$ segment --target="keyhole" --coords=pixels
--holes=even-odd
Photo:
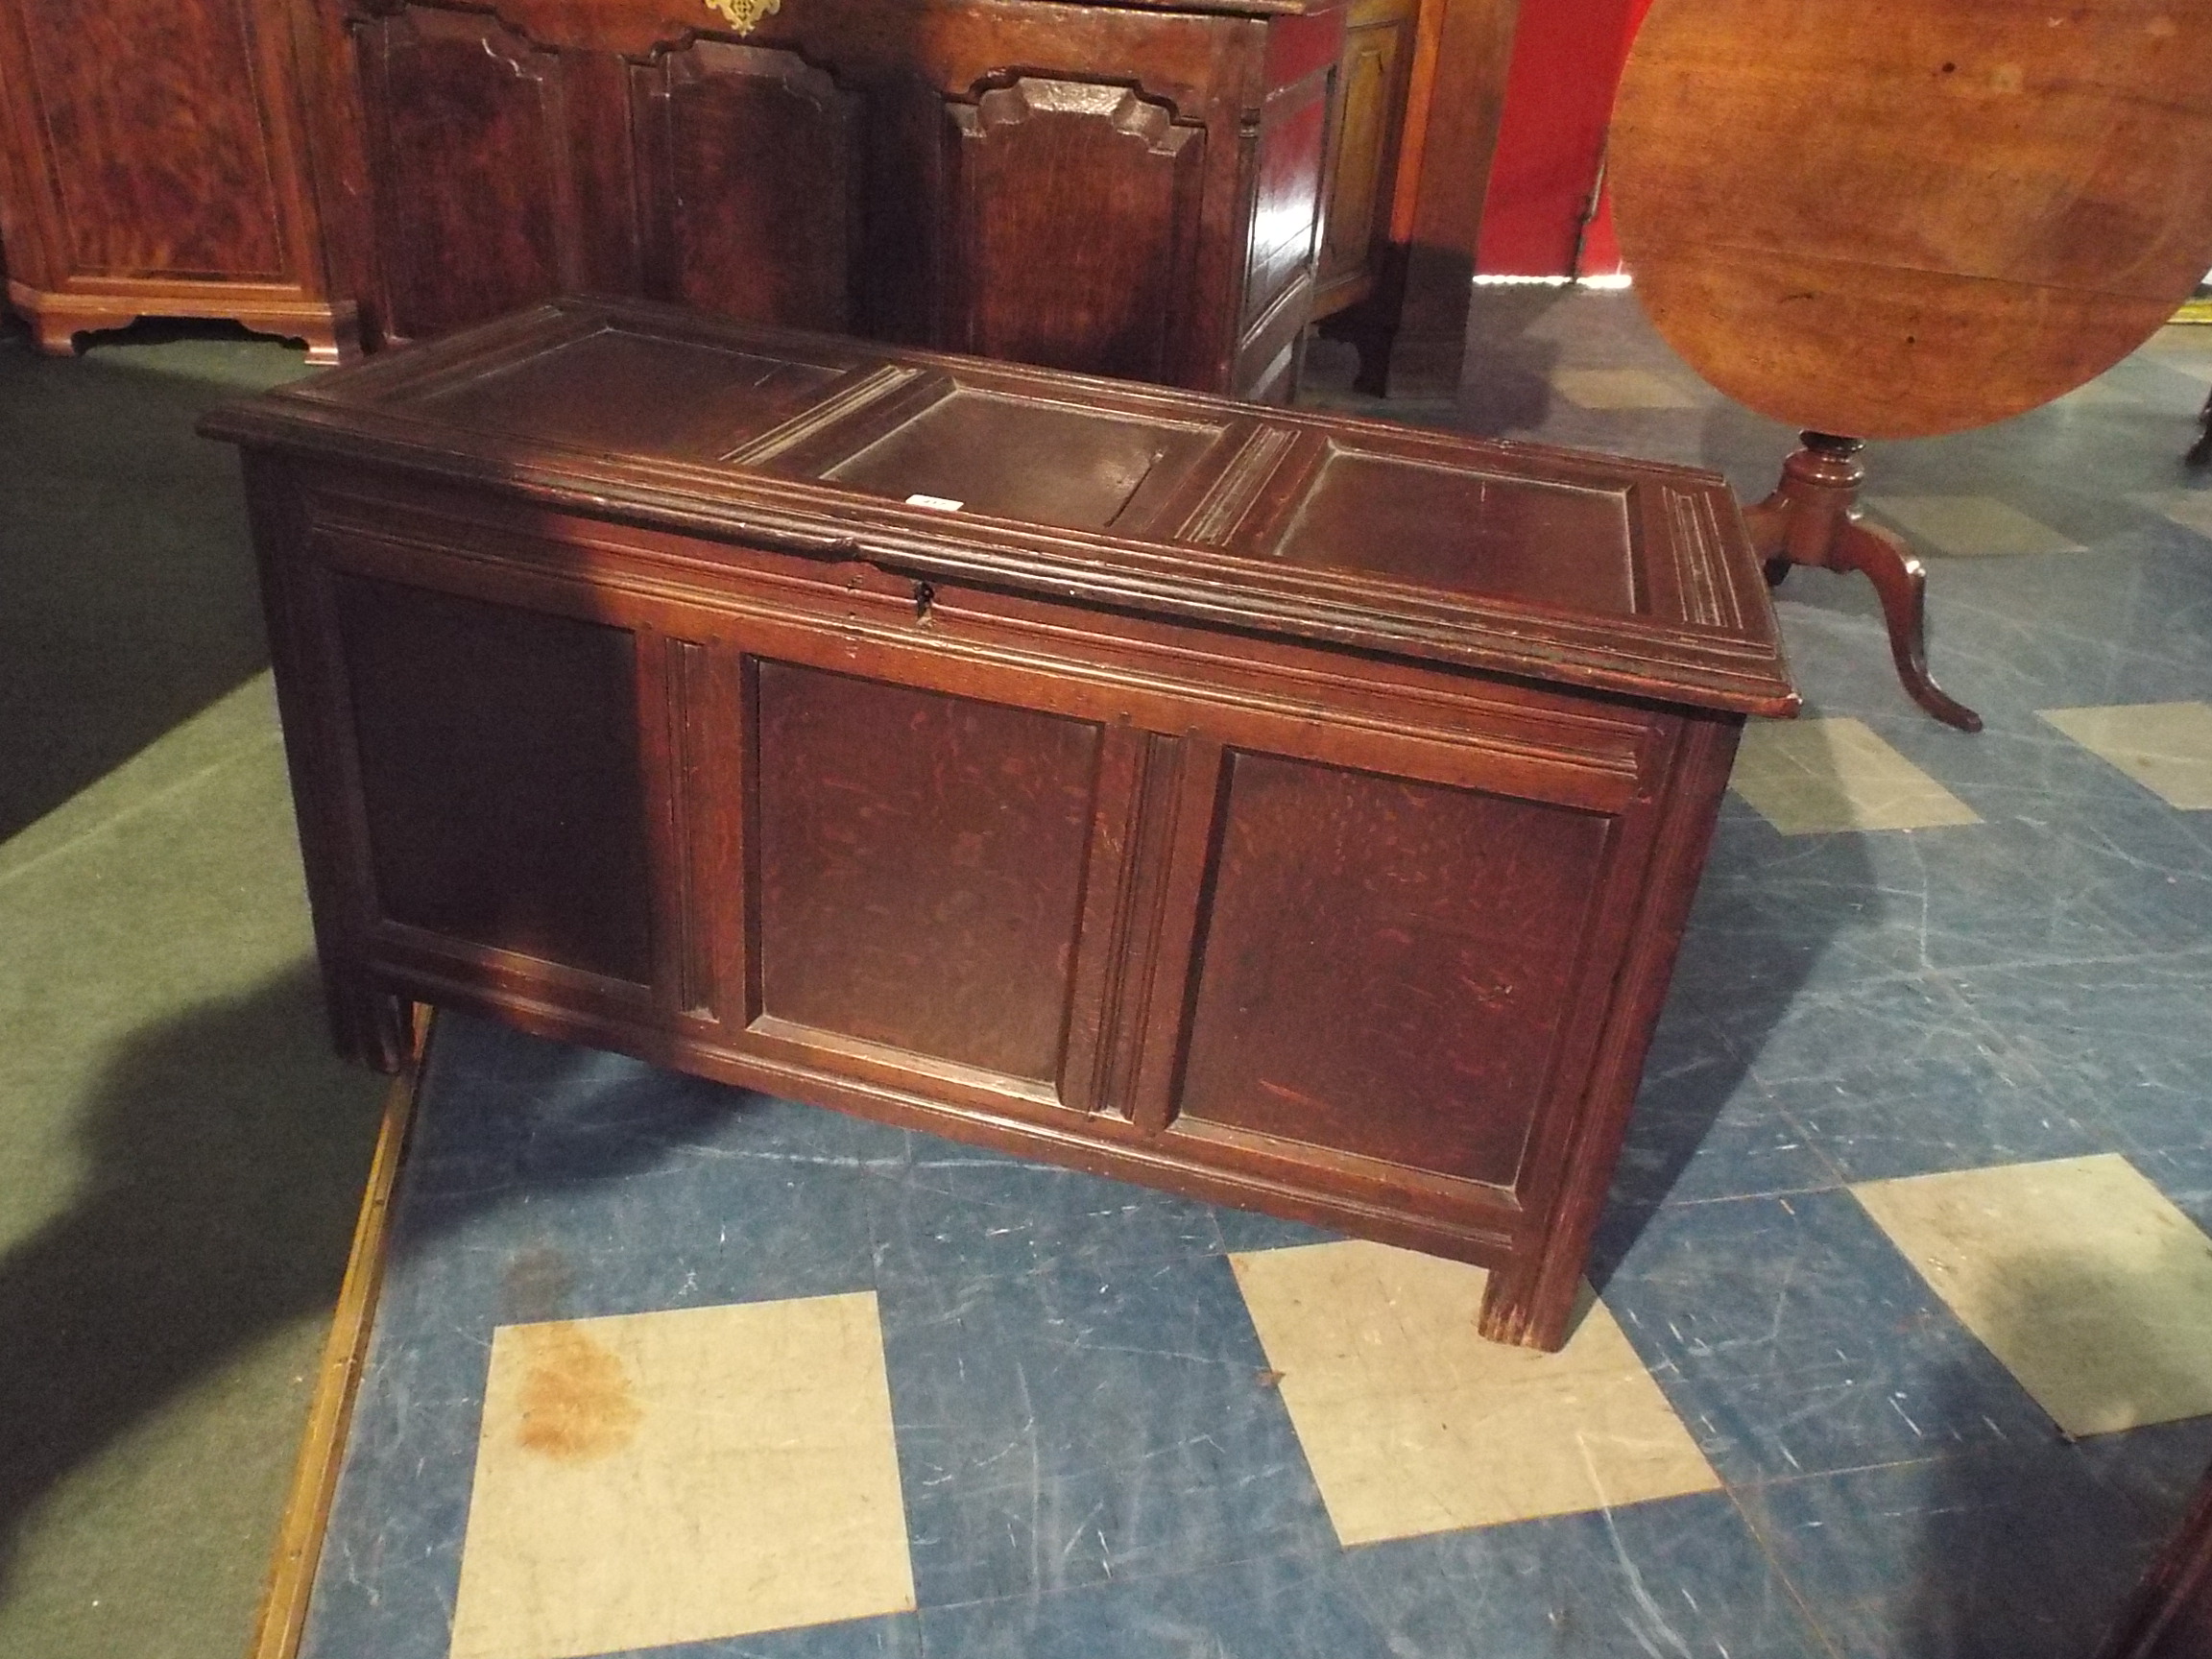
[[[926,582],[916,582],[914,592],[915,612],[917,622],[926,621],[930,617],[935,596],[933,586]]]

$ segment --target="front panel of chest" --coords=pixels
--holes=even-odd
[[[644,531],[332,496],[314,501],[304,557],[287,571],[339,760],[349,933],[397,990],[556,1012],[597,1040],[813,1077],[1281,1184],[1511,1217],[1581,1097],[1617,987],[1622,933],[1639,902],[1682,722],[1631,705],[761,553],[713,553]]]

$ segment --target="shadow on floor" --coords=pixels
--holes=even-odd
[[[2090,1474],[2096,1460],[2125,1456],[2140,1430],[2080,1441],[2086,1458],[2053,1427],[2048,1441],[1998,1452],[1936,1459],[1923,1473],[1868,1471],[1858,1479],[1869,1534],[1902,1508],[1918,1526],[1898,1530],[1893,1558],[1869,1535],[1852,1572],[1872,1577],[1893,1565],[1895,1588],[1887,1601],[1894,1651],[1906,1659],[2008,1659],[2024,1654],[2094,1655],[2161,1545],[2181,1521],[2187,1489]],[[1993,1310],[1997,1319],[2026,1321],[2032,1334],[2008,1339],[2001,1331],[1991,1334],[2000,1349],[2026,1343],[2050,1350],[2052,1309],[2142,1304],[2144,1292],[2060,1248],[2008,1263],[1997,1277],[2019,1292],[2016,1305]],[[2186,1374],[2169,1376],[2182,1360],[2146,1352],[2131,1369],[2133,1386],[2144,1401],[2197,1393]],[[1856,1541],[1853,1522],[1839,1515],[1843,1544]],[[1960,1378],[1956,1389],[1969,1399],[1982,1386]],[[2200,1433],[2200,1424],[2172,1426],[2185,1435]]]
[[[0,1583],[24,1517],[67,1473],[92,1458],[157,1407],[284,1322],[328,1306],[343,1269],[375,1124],[378,1087],[337,1062],[325,1046],[319,980],[304,963],[251,994],[143,1030],[116,1051],[81,1118],[85,1173],[77,1201],[0,1260]]]
[[[0,579],[9,594],[0,620],[0,842],[4,842],[267,666],[267,655],[236,459],[227,447],[191,440],[192,422],[212,403],[303,373],[303,355],[223,325],[157,324],[95,338],[132,346],[130,363],[98,345],[78,359],[41,358],[17,327],[0,329],[0,452],[9,458],[9,477],[0,492]]]

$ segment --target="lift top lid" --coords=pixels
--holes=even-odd
[[[201,430],[243,445],[490,485],[568,511],[832,560],[859,560],[918,578],[1005,589],[1717,709],[1779,715],[1796,709],[1760,565],[1724,483],[1698,470],[1430,431],[744,324],[637,301],[562,301],[216,409]]]

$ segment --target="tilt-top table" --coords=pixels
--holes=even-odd
[[[1641,300],[1662,336],[1716,388],[1764,416],[1807,429],[1776,493],[1746,515],[1775,582],[1794,564],[1864,571],[1878,588],[1899,673],[1909,693],[1938,720],[1974,732],[1981,719],[1934,685],[1925,661],[1924,572],[1897,537],[1858,521],[1863,442],[1953,433],[2025,413],[2101,374],[2165,325],[2212,265],[2212,7],[2150,0],[2092,0],[2061,7],[2017,0],[1655,0],[1623,74],[1608,156],[1622,248]]]

